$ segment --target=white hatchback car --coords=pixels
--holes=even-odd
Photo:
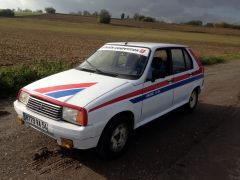
[[[188,47],[174,44],[122,42],[123,43],[110,43],[106,44],[98,50],[78,67],[73,69],[50,76],[35,82],[21,89],[14,105],[20,123],[31,127],[55,139],[60,146],[67,148],[87,149],[95,147],[102,157],[115,157],[122,153],[125,149],[132,131],[137,128],[183,105],[191,111],[196,107],[198,100],[198,96],[203,87],[204,77],[204,70],[200,62]]]

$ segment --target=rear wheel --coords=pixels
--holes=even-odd
[[[102,134],[97,147],[97,151],[100,156],[105,159],[109,159],[117,157],[121,155],[125,150],[127,146],[129,139],[131,135],[132,129],[130,124],[128,121],[124,120],[120,117],[116,118],[118,119],[115,119],[107,125]]]
[[[196,107],[198,103],[198,92],[196,88],[191,94],[189,100],[189,102],[185,105],[185,109],[190,112],[192,112]]]

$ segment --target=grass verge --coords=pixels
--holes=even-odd
[[[229,60],[235,60],[240,59],[240,54],[236,53],[234,54],[226,54],[219,56],[211,56],[205,57],[207,56],[201,56],[200,59],[203,65],[211,65],[221,63],[223,63]]]
[[[203,65],[211,65],[220,63],[224,63],[226,60],[222,57],[212,56],[206,57],[202,56],[201,58],[200,56],[200,59]]]
[[[37,61],[31,65],[21,65],[9,67],[1,67],[0,70],[0,98],[5,98],[11,96],[16,96],[17,92],[23,87],[30,83],[45,77],[56,73],[62,71],[69,69],[70,69],[75,66],[74,65],[73,63],[69,63],[57,62],[58,61],[51,62],[43,60],[39,60],[41,61]]]

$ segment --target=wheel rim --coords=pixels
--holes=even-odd
[[[197,100],[197,95],[195,91],[191,94],[189,104],[190,104],[190,108],[194,108],[196,104]]]
[[[126,124],[121,124],[119,125],[115,128],[113,132],[110,140],[111,142],[111,147],[112,151],[117,152],[121,151],[124,147],[127,141],[128,135],[128,129]]]

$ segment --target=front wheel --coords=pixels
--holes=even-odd
[[[198,93],[196,89],[191,93],[189,100],[189,102],[185,105],[185,109],[189,112],[192,112],[196,107],[198,103]]]
[[[122,154],[125,150],[131,133],[131,129],[128,122],[127,121],[123,121],[119,119],[115,120],[117,121],[114,121],[107,126],[102,135],[100,139],[97,147],[97,151],[100,156],[105,159],[109,159],[117,157]]]

